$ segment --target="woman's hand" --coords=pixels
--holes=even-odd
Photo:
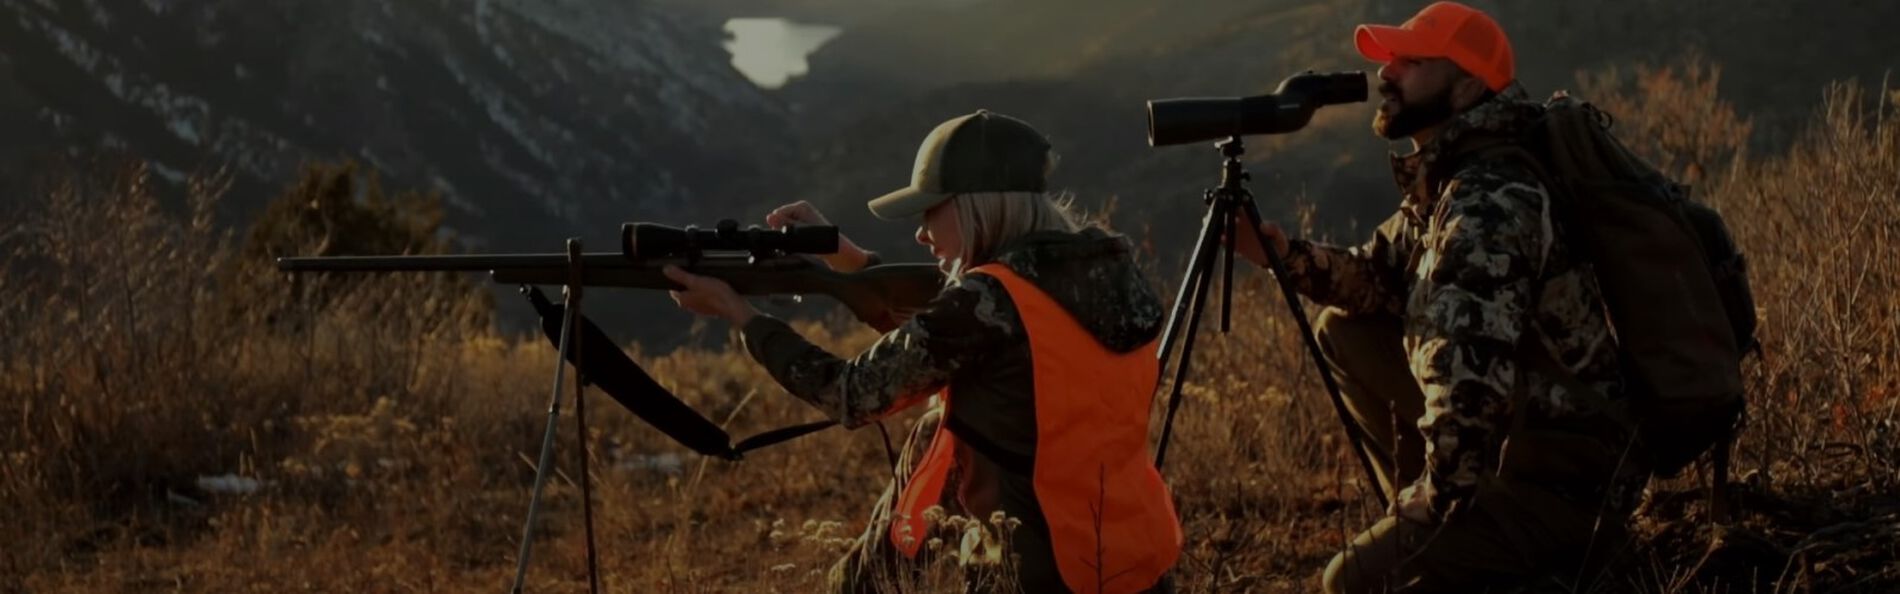
[[[736,326],[743,326],[758,314],[757,310],[726,283],[719,279],[692,274],[672,265],[663,267],[663,274],[686,289],[679,291],[670,291],[670,295],[679,306],[696,314],[718,317]]]
[[[806,201],[800,201],[779,207],[766,216],[765,223],[768,228],[778,229],[788,225],[833,226],[815,206]],[[825,254],[820,257],[833,269],[842,272],[854,272],[863,268],[869,260],[869,254],[840,233],[838,251],[833,254]]]

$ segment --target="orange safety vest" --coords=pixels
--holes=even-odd
[[[1005,266],[990,263],[970,270],[997,278],[1007,290],[1027,331],[1031,351],[1037,437],[1033,469],[1033,489],[1049,529],[1058,571],[1071,590],[1080,593],[1135,593],[1153,586],[1177,561],[1184,539],[1171,497],[1149,453],[1147,438],[1153,391],[1160,376],[1155,341],[1125,355],[1109,351],[1047,294]],[[944,420],[933,437],[931,445],[899,496],[891,527],[891,540],[906,557],[913,558],[929,533],[923,510],[938,504],[954,461],[957,439],[947,428],[954,402],[948,389],[942,391]]]

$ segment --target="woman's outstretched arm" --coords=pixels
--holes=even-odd
[[[973,274],[938,295],[926,308],[849,360],[838,357],[811,343],[782,321],[765,315],[754,315],[741,326],[746,349],[787,391],[853,429],[918,403],[948,385],[957,373],[982,365],[985,356],[1024,339],[1021,326],[1005,289],[993,278]]]

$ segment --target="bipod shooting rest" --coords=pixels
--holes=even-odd
[[[583,263],[580,239],[571,237],[566,243],[569,274],[564,293],[564,309],[554,378],[547,415],[547,422],[537,464],[529,507],[526,515],[511,594],[521,594],[532,551],[533,535],[541,498],[551,463],[566,366],[569,362],[570,348],[574,351],[576,377],[575,386],[575,414],[577,422],[589,586],[590,593],[599,594],[599,584],[591,502],[591,485],[587,445],[588,437],[584,395],[586,380],[582,372],[579,342],[575,340],[583,292]],[[524,284],[522,291],[526,293],[532,289]]]
[[[1252,195],[1244,184],[1251,177],[1238,158],[1245,152],[1240,135],[1236,135],[1215,144],[1224,158],[1220,186],[1203,192],[1207,209],[1195,248],[1181,282],[1158,352],[1161,368],[1166,369],[1176,338],[1180,336],[1182,316],[1186,316],[1186,334],[1174,373],[1165,420],[1156,453],[1156,467],[1162,466],[1192,359],[1192,350],[1217,263],[1222,263],[1221,332],[1230,331],[1233,269],[1236,247],[1231,239],[1239,232],[1253,233],[1263,248],[1271,270],[1290,309],[1349,440],[1383,508],[1388,505],[1388,494],[1380,490],[1361,428],[1347,410],[1337,384],[1281,258],[1260,229],[1262,218]],[[1244,215],[1246,231],[1238,230]]]

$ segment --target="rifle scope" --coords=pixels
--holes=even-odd
[[[756,255],[787,254],[829,254],[838,251],[839,234],[835,226],[789,226],[775,231],[754,225],[741,230],[735,220],[726,219],[718,222],[713,229],[703,229],[691,225],[681,228],[649,223],[625,223],[622,228],[623,254],[630,259],[677,257],[695,257],[709,251],[726,251],[749,252]]]
[[[1364,71],[1354,71],[1322,74],[1309,71],[1285,79],[1273,93],[1248,97],[1191,97],[1147,101],[1150,146],[1163,146],[1221,139],[1237,136],[1287,133],[1301,129],[1309,123],[1313,112],[1322,106],[1365,101],[1368,97],[1368,85]]]

